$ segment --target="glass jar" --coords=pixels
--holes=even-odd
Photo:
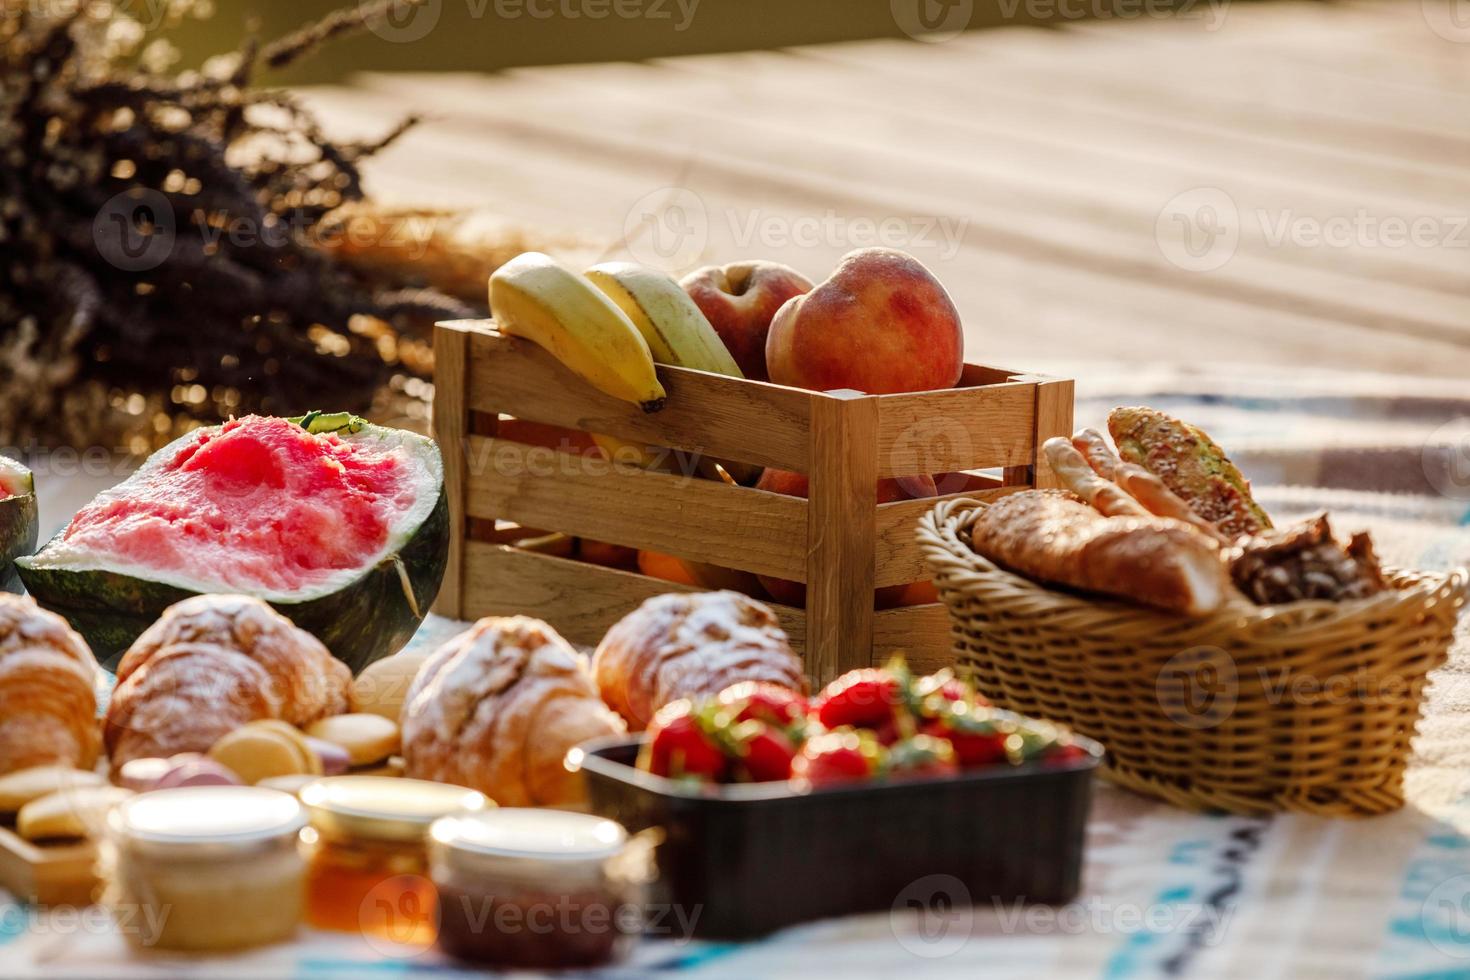
[[[439,896],[439,947],[454,957],[483,965],[529,969],[589,968],[621,959],[642,927],[644,896],[651,865],[645,848],[631,845],[625,829],[609,820],[572,812],[505,808],[478,814],[447,817],[434,824],[429,841],[431,871]]]
[[[446,784],[392,777],[338,776],[318,780],[301,789],[299,795],[311,822],[302,835],[307,854],[307,922],[316,928],[353,932],[399,944],[428,945],[435,940],[436,893],[429,878],[426,839],[432,822],[448,814],[483,810],[494,805],[480,792]]]
[[[301,919],[305,865],[297,844],[306,817],[298,801],[285,793],[251,787],[207,786],[154,791],[125,800],[110,814],[103,858],[108,903],[113,907],[119,930],[133,945],[149,949],[220,951],[260,945],[291,938]]]

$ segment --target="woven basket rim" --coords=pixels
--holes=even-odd
[[[1057,610],[1096,614],[1106,612],[1122,618],[1156,618],[1176,630],[1187,623],[1207,632],[1227,629],[1233,631],[1283,618],[1320,625],[1380,614],[1406,603],[1422,603],[1438,592],[1462,602],[1470,600],[1470,568],[1462,566],[1445,572],[1425,572],[1385,566],[1384,571],[1393,588],[1365,598],[1336,601],[1315,599],[1263,606],[1256,604],[1235,589],[1220,610],[1203,617],[1188,617],[1113,597],[1069,592],[1040,583],[1001,567],[970,548],[960,537],[991,503],[966,496],[941,501],[921,518],[915,535],[937,580],[957,573],[985,577],[989,588],[1006,588],[1047,601]]]

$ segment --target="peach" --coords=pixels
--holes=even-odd
[[[578,558],[584,562],[612,568],[631,569],[637,565],[638,551],[636,549],[582,537],[579,541]]]
[[[787,301],[812,290],[812,283],[798,272],[777,262],[749,261],[698,269],[684,278],[680,284],[709,320],[746,377],[755,380],[767,380],[767,335],[773,316]]]
[[[637,556],[637,565],[640,573],[646,576],[686,586],[698,586],[698,582],[682,560],[672,555],[649,551],[640,551]]]
[[[939,496],[934,480],[928,476],[880,479],[877,489],[877,503],[886,503]],[[809,480],[807,476],[792,472],[773,469],[767,469],[756,484],[756,489],[805,498],[809,496]],[[777,602],[788,606],[805,607],[806,584],[767,576],[759,576],[759,581]],[[907,592],[913,586],[891,586],[876,590],[875,601],[876,608],[888,608],[903,604],[910,604]]]
[[[853,389],[874,395],[955,387],[963,370],[964,336],[958,312],[943,286],[920,262],[905,253],[889,249],[869,248],[847,254],[829,279],[808,293],[789,300],[775,315],[767,337],[766,358],[770,381],[813,390]]]
[[[589,434],[583,431],[515,418],[500,418],[497,424],[496,437],[527,445],[552,449],[573,455],[593,457],[602,457],[603,453]]]

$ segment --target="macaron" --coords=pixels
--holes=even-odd
[[[253,785],[267,778],[296,774],[319,774],[319,763],[309,751],[278,730],[256,724],[249,724],[224,735],[210,748],[209,758],[232,771],[243,783]]]
[[[364,713],[351,713],[321,719],[305,729],[308,736],[335,744],[346,750],[353,767],[377,764],[397,752],[400,741],[399,727],[396,722],[380,715]]]
[[[351,690],[351,701],[355,712],[378,715],[394,722],[399,722],[408,691],[416,674],[429,657],[429,651],[416,652],[403,652],[370,664],[354,680]]]
[[[240,785],[241,781],[234,772],[218,762],[203,755],[190,753],[171,757],[167,760],[169,767],[156,782],[152,789],[168,789],[192,786],[231,785]]]
[[[317,738],[306,736],[306,742],[309,748],[321,762],[322,774],[328,776],[344,774],[350,768],[351,763],[348,751],[339,745]]]
[[[101,785],[62,790],[33,800],[21,808],[17,816],[17,829],[20,835],[29,840],[88,837],[100,836],[108,810],[134,793],[124,787]]]
[[[32,801],[68,789],[106,785],[106,778],[95,772],[80,770],[62,765],[47,765],[19,770],[0,776],[0,814],[13,814]]]

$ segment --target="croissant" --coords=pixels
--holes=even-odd
[[[485,618],[432,654],[418,672],[410,688],[401,719],[404,756],[407,776],[467,786],[481,791],[503,806],[560,805],[582,802],[581,781],[563,766],[567,751],[588,739],[623,733],[625,725],[599,699],[584,658],[546,623],[526,617]]]
[[[100,750],[96,695],[97,667],[89,648],[62,618],[40,608],[28,597],[0,593],[0,774],[47,764],[60,764],[88,770],[95,766]]]
[[[114,772],[130,759],[207,751],[219,737],[255,719],[277,718],[299,727],[348,709],[351,672],[314,637],[257,599],[231,595],[201,595],[177,603],[135,641],[119,663],[117,684],[102,728]]]
[[[662,706],[678,699],[712,696],[740,681],[766,681],[800,692],[806,689],[802,665],[769,607],[735,591],[661,595],[649,600],[612,627],[594,653],[593,672],[604,700],[636,730],[642,730]]]

